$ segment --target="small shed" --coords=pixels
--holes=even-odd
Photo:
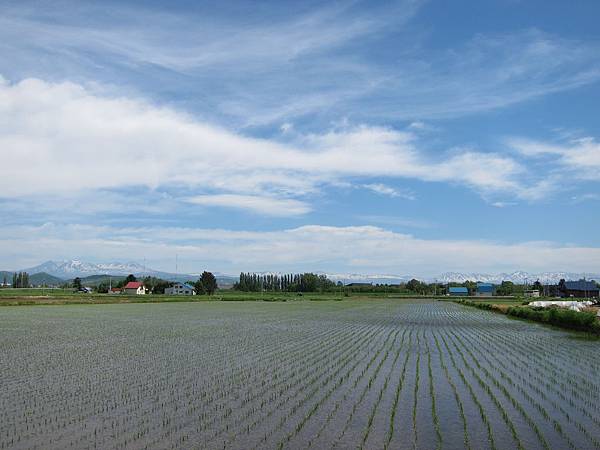
[[[465,287],[449,287],[448,292],[449,296],[468,296],[469,294],[468,289]]]

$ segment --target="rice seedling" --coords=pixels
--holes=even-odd
[[[408,436],[412,448],[523,448],[530,444],[542,448],[600,448],[600,364],[597,342],[574,340],[569,333],[446,302],[375,299],[364,302],[348,300],[332,302],[249,302],[95,305],[9,307],[0,309],[0,449],[137,448],[195,448],[210,445],[216,448],[394,448]],[[446,436],[451,421],[461,427],[460,436]]]

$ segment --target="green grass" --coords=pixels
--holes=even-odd
[[[0,290],[0,306],[34,305],[39,304],[49,305],[80,304],[101,304],[179,302],[204,302],[208,301],[281,302],[308,301],[339,301],[344,299],[351,300],[369,300],[380,299],[390,297],[383,293],[374,294],[352,293],[347,296],[342,295],[342,292],[310,293],[304,293],[300,296],[296,293],[278,292],[242,292],[230,290],[220,290],[211,296],[204,295],[188,296],[171,296],[158,294],[136,295],[110,294],[88,294],[75,292],[71,289],[45,289],[39,288],[17,289],[7,288]]]

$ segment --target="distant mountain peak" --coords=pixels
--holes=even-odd
[[[99,263],[91,263],[82,261],[78,259],[56,261],[52,260],[48,261],[36,266],[24,270],[31,274],[44,272],[54,276],[67,279],[67,278],[82,277],[102,274],[118,276],[131,274],[138,275],[150,275],[163,274],[165,273],[146,268],[138,263],[133,262],[123,263],[119,262]]]
[[[69,280],[78,277],[83,278],[97,275],[120,276],[126,276],[133,273],[136,277],[151,276],[172,281],[188,281],[197,279],[199,275],[182,273],[177,274],[154,270],[136,262],[121,262],[93,263],[86,262],[78,259],[72,259],[70,260],[49,260],[37,266],[28,268],[22,270],[30,274],[45,273],[64,280]],[[236,279],[222,274],[214,273],[218,280],[223,285],[232,284]]]

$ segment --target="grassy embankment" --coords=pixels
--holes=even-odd
[[[510,304],[502,304],[490,302],[476,302],[462,299],[455,302],[457,303],[476,308],[500,313],[508,316],[547,324],[562,328],[585,332],[597,335],[600,335],[600,321],[595,313],[583,311],[579,312],[566,309],[556,308],[540,308],[527,306],[514,301]]]

